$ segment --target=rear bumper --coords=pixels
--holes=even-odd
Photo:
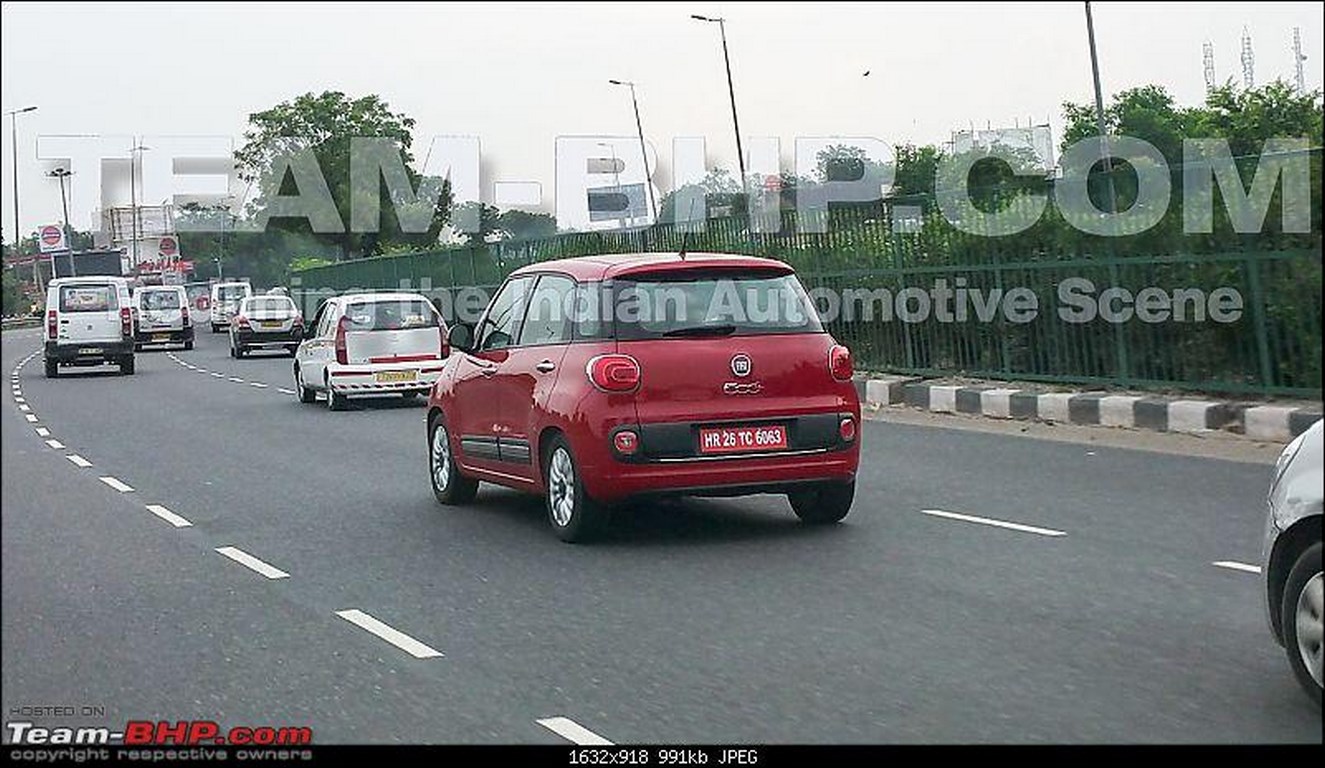
[[[180,329],[139,329],[135,335],[135,343],[140,344],[173,343],[180,343],[194,340],[194,329],[191,325]],[[163,336],[168,337],[167,340],[159,341],[153,340]]]
[[[288,331],[261,332],[250,330],[235,330],[236,343],[245,347],[283,347],[299,344],[303,338],[302,329],[292,329]]]
[[[134,349],[134,340],[123,340],[114,342],[59,343],[50,341],[44,342],[43,357],[61,364],[80,364],[93,365],[103,362],[115,362],[121,357],[132,356]]]
[[[366,396],[413,391],[423,392],[429,390],[440,376],[444,365],[443,359],[413,364],[380,364],[328,365],[328,376],[331,389],[338,394],[349,396],[361,395]],[[379,374],[399,374],[413,372],[414,378],[402,381],[379,381]]]
[[[615,462],[584,468],[582,479],[590,495],[603,502],[615,502],[634,497],[679,495],[684,496],[733,496],[760,493],[784,493],[824,481],[847,482],[854,480],[859,465],[859,447],[854,444],[843,449],[716,459],[696,459],[634,464]]]

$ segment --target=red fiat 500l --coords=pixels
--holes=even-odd
[[[427,421],[431,481],[435,497],[445,505],[472,501],[480,480],[545,495],[549,523],[567,541],[585,540],[602,527],[609,507],[628,500],[660,495],[732,495],[786,493],[796,514],[807,523],[836,523],[850,511],[859,456],[860,404],[853,384],[851,355],[826,332],[791,267],[777,261],[735,255],[655,253],[588,257],[529,265],[513,273],[494,296],[478,326],[458,324],[449,331],[450,355],[430,396]]]

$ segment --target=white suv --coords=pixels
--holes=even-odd
[[[228,327],[233,316],[238,313],[238,308],[242,301],[252,295],[252,286],[246,282],[221,282],[212,285],[210,299],[211,329],[213,333],[220,333],[223,327]]]
[[[427,393],[440,374],[446,354],[446,327],[434,305],[423,295],[406,293],[382,293],[378,294],[350,294],[329,299],[318,308],[297,351],[293,371],[297,391],[301,402],[314,403],[317,392],[325,392],[330,410],[343,410],[349,396],[400,394],[409,397]]]
[[[185,288],[181,286],[143,286],[133,294],[133,307],[136,313],[135,330],[135,350],[141,350],[144,345],[182,343],[185,350],[192,350],[194,343],[194,331]]]
[[[45,375],[49,378],[57,377],[59,366],[87,366],[107,363],[118,364],[121,374],[134,374],[134,329],[132,307],[128,280],[120,277],[90,276],[53,279],[48,285],[43,340]]]

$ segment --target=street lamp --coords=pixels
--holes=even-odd
[[[62,167],[49,172],[48,176],[58,178],[60,185],[66,248],[69,259],[71,276],[76,277],[77,273],[75,260],[73,251],[72,232],[69,222],[65,181],[69,176],[73,175],[71,171]],[[52,276],[55,276],[54,261],[54,256],[52,256]]]
[[[654,222],[657,222],[657,211],[651,178],[651,173],[648,163],[645,142],[635,89],[635,82],[612,79],[608,82],[613,85],[624,85],[630,88],[640,145],[641,157],[646,175],[646,184],[650,208]]]
[[[32,112],[37,110],[38,106],[29,106],[24,108],[9,111],[5,113],[11,117],[11,133],[13,154],[14,226],[14,242],[16,251],[21,242],[19,198],[19,178],[16,119],[17,114]],[[42,288],[41,284],[38,259],[36,254],[33,254],[33,274],[34,284],[39,292]]]
[[[1117,212],[1116,205],[1116,199],[1111,160],[1109,153],[1105,127],[1104,114],[1098,62],[1091,9],[1091,2],[1084,2],[1093,77],[1096,114],[1106,181],[1106,188],[1108,200],[1108,209],[1111,214]]]
[[[738,119],[727,43],[725,35],[725,19],[719,17],[715,18],[692,14],[691,18],[699,21],[716,23],[719,25],[727,77],[738,156],[738,163],[740,174],[740,188],[744,193],[746,180],[745,162]]]
[[[135,138],[134,145],[130,150],[131,170],[131,231],[133,255],[132,261],[133,267],[136,271],[139,263],[139,220],[136,190],[137,169],[139,153],[150,148],[142,145],[140,138]]]

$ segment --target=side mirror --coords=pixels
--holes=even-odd
[[[309,339],[314,338],[316,331],[316,326],[309,324],[303,326],[302,338]]]
[[[474,340],[474,326],[462,323],[458,323],[450,327],[447,338],[448,346],[452,349],[459,350],[463,352],[471,352]]]

